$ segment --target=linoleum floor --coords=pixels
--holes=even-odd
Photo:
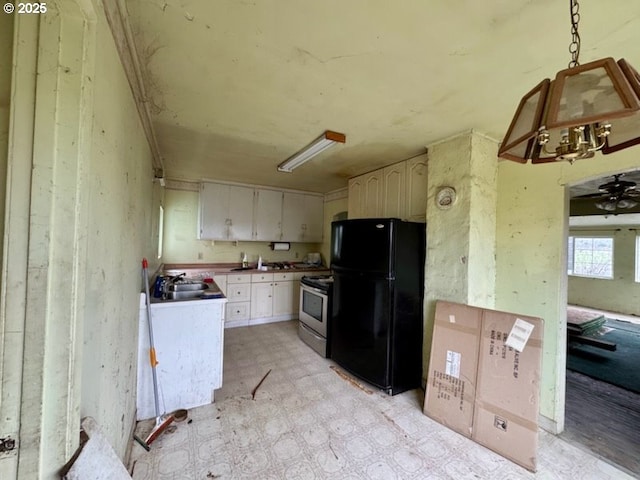
[[[374,390],[370,393],[339,376],[330,368],[334,363],[318,355],[298,339],[296,321],[271,324],[225,330],[224,365],[224,385],[216,394],[216,403],[189,410],[189,420],[175,424],[152,444],[149,453],[134,442],[130,465],[133,480],[222,479],[456,479],[566,479],[599,480],[632,478],[612,465],[554,435],[541,431],[537,473],[533,474],[495,453],[437,423],[422,413],[424,394],[419,388],[393,397]],[[139,423],[137,432],[143,437],[150,427],[149,421]],[[272,370],[252,398],[251,392],[268,370]]]

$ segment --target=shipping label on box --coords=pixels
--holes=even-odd
[[[542,349],[543,324],[542,319],[485,309],[483,315],[479,357],[473,431],[472,438],[479,443],[488,447],[530,470],[535,471],[538,432],[539,390]]]

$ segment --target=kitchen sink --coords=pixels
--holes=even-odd
[[[170,283],[165,287],[164,300],[186,300],[200,298],[212,298],[223,297],[222,293],[218,288],[214,286],[199,280],[185,279],[181,279],[174,283]]]
[[[187,299],[199,298],[203,294],[205,290],[184,290],[182,291],[168,291],[166,294],[166,299],[170,300]]]
[[[194,291],[199,291],[201,295],[201,291],[209,288],[209,285],[207,283],[200,281],[193,281],[181,281],[178,283],[170,283],[167,287],[167,293],[186,293]]]

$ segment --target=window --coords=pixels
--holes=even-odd
[[[635,261],[636,259],[635,268],[635,282],[640,282],[640,235],[636,235],[636,242]]]
[[[157,255],[157,259],[161,259],[163,252],[163,235],[164,225],[163,227],[164,219],[164,209],[162,205],[160,205],[159,208],[158,234]]]
[[[590,237],[570,236],[568,248],[568,274],[570,275],[609,279],[613,278],[613,237]]]

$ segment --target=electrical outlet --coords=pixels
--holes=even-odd
[[[299,257],[299,256],[298,252],[295,252],[295,259],[298,259]]]
[[[203,258],[203,254],[202,252],[198,252],[198,260],[202,260]]]

